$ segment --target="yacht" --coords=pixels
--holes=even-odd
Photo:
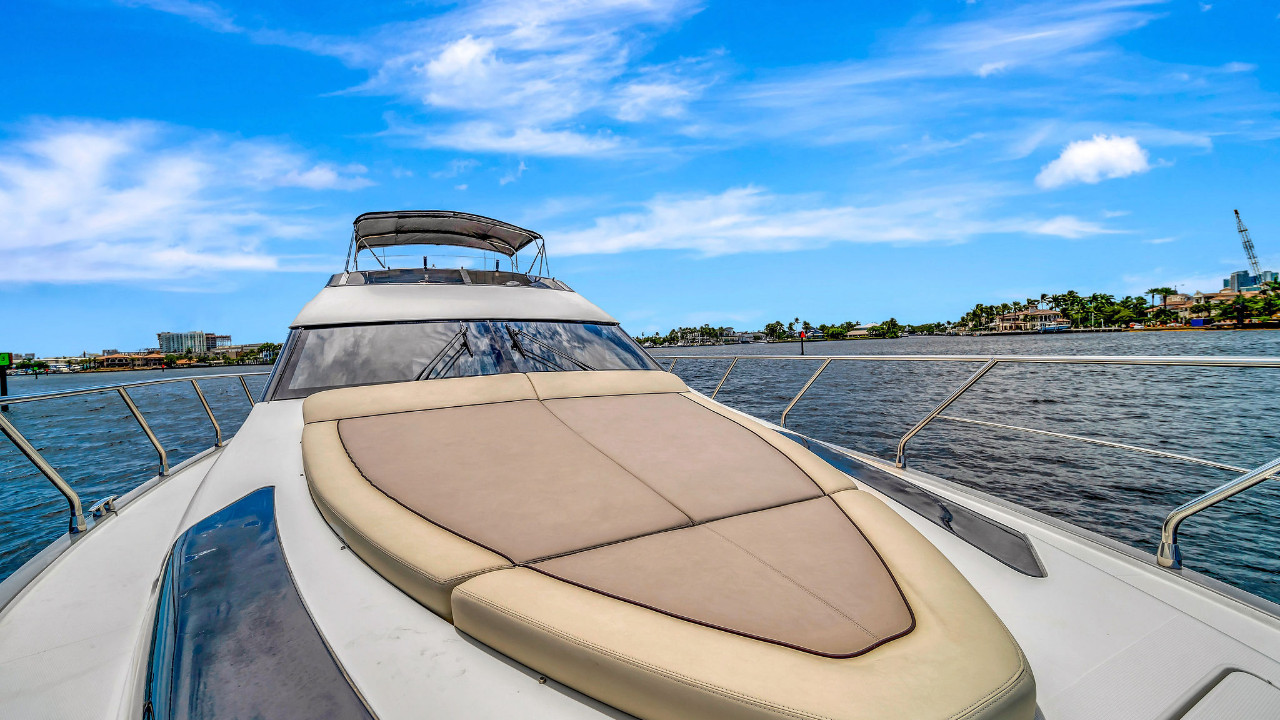
[[[1280,607],[1183,568],[1175,531],[1181,520],[1272,475],[1280,461],[1253,470],[1172,513],[1156,556],[907,466],[904,438],[892,462],[810,438],[728,407],[683,381],[637,345],[612,316],[551,275],[541,235],[504,222],[456,211],[366,213],[355,220],[347,264],[298,314],[269,379],[237,434],[174,468],[123,385],[8,399],[10,405],[90,392],[117,392],[160,455],[160,474],[126,495],[82,508],[79,497],[13,422],[0,413],[0,429],[69,500],[69,532],[0,584],[0,718],[408,718],[870,720],[1262,719],[1280,717]],[[413,246],[463,248],[487,259],[463,267],[393,266],[393,255]],[[1054,361],[1042,358],[984,358],[984,368],[912,431],[913,435],[995,363]],[[1204,359],[1208,363],[1278,367],[1275,359]],[[1139,358],[1149,364],[1191,364],[1192,359]],[[534,258],[521,273],[518,253]]]

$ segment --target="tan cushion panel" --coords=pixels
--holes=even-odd
[[[540,399],[655,393],[688,392],[688,387],[677,375],[661,371],[621,370],[600,371],[537,372],[526,375]]]
[[[788,457],[806,474],[828,494],[853,489],[857,487],[851,478],[838,470],[804,447],[780,434],[751,417],[720,404],[698,393],[688,392],[685,397],[740,425],[756,434]]]
[[[537,401],[519,401],[347,419],[338,423],[342,441],[356,466],[373,485],[423,517],[519,563],[531,561],[689,524],[684,514],[573,432]]]
[[[340,441],[335,421],[308,425],[303,430],[302,448],[305,473],[312,496],[324,517],[356,554],[385,578],[430,609],[446,618],[451,618],[450,593],[456,584],[479,573],[510,566],[506,559],[422,519],[389,498],[363,478],[351,463]]]
[[[913,621],[900,593],[879,558],[832,499],[821,498],[649,536],[539,563],[533,568],[579,585],[698,623],[829,656],[854,656],[909,631]]]
[[[821,496],[822,490],[785,455],[742,426],[676,393],[544,400],[544,405],[569,427],[684,512],[697,523]]]
[[[453,602],[456,627],[548,676],[645,720],[704,718],[728,719],[939,720],[1031,720],[1035,713],[1034,680],[1021,651],[995,614],[953,566],[901,517],[867,493],[849,490],[833,497],[876,547],[885,549],[885,559],[915,615],[914,631],[860,656],[844,659],[825,658],[687,622],[593,592],[524,568],[495,571],[472,579],[455,588]]]
[[[494,375],[396,383],[336,389],[314,394],[305,399],[303,407],[304,422],[309,423],[374,415],[507,401],[536,399],[532,386],[524,374],[500,374]]]

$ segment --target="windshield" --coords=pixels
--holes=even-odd
[[[505,373],[574,370],[651,370],[659,368],[619,326],[588,323],[485,321],[473,322],[443,321],[299,329],[272,395],[274,399],[300,398],[325,389],[395,382]]]

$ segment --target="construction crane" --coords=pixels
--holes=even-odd
[[[1237,229],[1240,236],[1252,270],[1253,275],[1258,278],[1259,283],[1262,279],[1262,274],[1258,260],[1256,256],[1254,246],[1248,231],[1241,218],[1238,210],[1234,210],[1237,223]]]

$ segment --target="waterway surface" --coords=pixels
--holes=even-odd
[[[1280,456],[1280,369],[1200,368],[1068,365],[998,365],[949,408],[945,414],[1137,445],[1252,468]],[[909,465],[1062,519],[1154,554],[1163,518],[1177,505],[1236,476],[1230,471],[1033,434],[937,420],[912,439],[907,449]],[[900,437],[980,367],[981,363],[833,361],[787,417],[788,427],[806,435],[892,460]],[[939,354],[1008,355],[1235,355],[1280,357],[1280,331],[1165,332],[966,337],[933,337],[805,343],[807,356]],[[1182,525],[1180,540],[1186,566],[1280,603],[1280,482],[1277,478],[1198,515]],[[818,366],[818,359],[804,363],[774,360],[740,360],[717,397],[718,401],[774,422]],[[653,349],[655,355],[755,354],[799,355],[798,343]],[[729,360],[679,360],[673,370],[696,389],[710,394],[729,365]]]
[[[1059,365],[998,365],[946,412],[952,415],[1111,440],[1251,467],[1280,456],[1280,370]],[[908,449],[910,465],[1066,520],[1143,550],[1154,551],[1162,518],[1176,505],[1235,476],[1228,471],[1052,438],[938,420],[913,439]],[[788,417],[790,429],[891,460],[898,438],[979,367],[978,363],[833,362]],[[112,393],[13,406],[8,416],[80,492],[86,506],[105,496],[123,493],[156,474],[158,457],[119,398]],[[938,337],[806,343],[807,355],[858,354],[1240,355],[1280,357],[1280,331],[1131,333],[987,337]],[[1187,566],[1280,603],[1280,481],[1273,480],[1197,516],[1184,525],[1182,544]],[[67,503],[7,442],[0,444],[0,580],[66,530]],[[139,388],[131,392],[175,464],[207,448],[213,440],[212,426],[187,382]],[[716,399],[774,422],[818,364],[745,359],[736,367]],[[14,395],[161,377],[154,371],[11,378],[10,392]],[[238,380],[213,379],[200,384],[228,438],[238,429],[250,408]],[[709,394],[729,364],[727,360],[681,360],[674,370],[692,386]],[[799,354],[798,343],[656,349],[653,354]],[[248,379],[256,395],[265,383],[264,376]],[[180,371],[196,376],[221,370]]]
[[[117,393],[113,392],[11,405],[6,416],[77,491],[86,510],[93,502],[111,495],[121,495],[158,473],[159,457]],[[0,435],[0,506],[6,509],[0,516],[0,581],[38,551],[67,530],[69,514],[66,499],[6,440]],[[168,454],[171,467],[213,445],[214,430],[189,381],[132,388],[130,394]],[[194,377],[230,372],[268,372],[268,366],[247,367],[107,372],[8,377],[10,395],[15,396],[163,378]],[[239,428],[251,408],[238,378],[201,380],[201,388],[222,429],[224,438],[230,438]],[[256,399],[265,385],[265,375],[246,378]]]

